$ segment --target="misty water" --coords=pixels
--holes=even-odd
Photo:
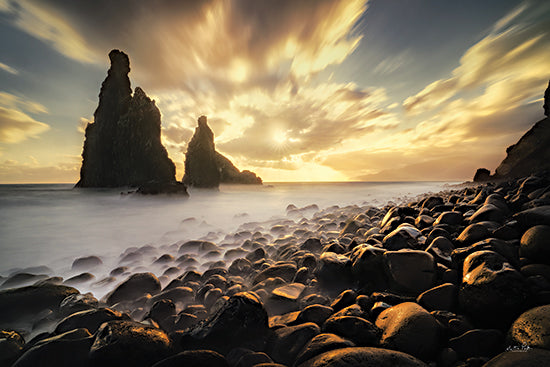
[[[219,191],[190,189],[190,197],[121,195],[121,189],[98,190],[88,189],[73,189],[71,185],[60,184],[50,185],[0,185],[0,275],[6,277],[18,271],[60,276],[66,279],[82,272],[70,269],[74,259],[84,256],[95,255],[103,259],[104,265],[92,271],[96,282],[108,276],[110,271],[117,266],[121,255],[135,248],[150,245],[147,258],[129,271],[152,271],[159,277],[164,270],[151,265],[156,256],[173,251],[180,244],[188,240],[207,239],[220,245],[227,234],[234,233],[245,223],[288,219],[297,220],[287,216],[286,208],[290,203],[299,208],[314,204],[322,209],[337,205],[341,207],[349,205],[372,206],[380,207],[391,201],[397,203],[412,199],[423,193],[445,190],[446,183],[436,182],[407,182],[385,183],[349,182],[345,183],[268,183],[261,186],[229,185],[220,186]],[[100,297],[109,287],[87,285],[76,286],[82,291],[92,291]],[[316,210],[306,210],[301,214],[311,217]],[[48,268],[28,269],[28,267],[47,266]],[[198,258],[200,264],[206,260]]]

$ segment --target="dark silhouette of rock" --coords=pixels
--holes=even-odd
[[[488,181],[491,179],[491,175],[489,170],[485,168],[478,168],[476,172],[473,179],[473,182],[483,182]]]
[[[544,103],[543,107],[545,115],[546,116],[550,117],[550,80],[549,83],[548,87],[545,92],[544,97]]]
[[[498,179],[523,177],[541,171],[550,169],[550,149],[547,148],[550,144],[550,116],[537,122],[537,123],[519,139],[517,143],[511,146],[506,149],[507,156],[505,158],[496,169],[494,178]],[[550,115],[550,82],[549,87],[546,91],[544,97],[544,112],[546,116]]]
[[[161,129],[160,112],[153,101],[149,99],[143,90],[137,86],[133,96],[128,75],[130,69],[128,55],[118,50],[112,50],[109,54],[111,66],[101,88],[98,106],[94,114],[94,122],[87,125],[85,134],[86,138],[82,154],[83,159],[79,181],[75,187],[138,187],[154,183],[158,185],[175,184],[175,166],[161,142]],[[185,187],[180,185],[181,192],[186,192]]]
[[[207,123],[207,116],[200,116],[198,120],[198,125],[188,145],[185,161],[185,174],[182,180],[184,184],[196,187],[205,188],[216,188],[221,183],[252,184],[261,184],[263,181],[252,172],[246,170],[241,172],[233,165],[231,161],[215,150],[214,135]]]

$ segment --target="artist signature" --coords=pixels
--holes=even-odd
[[[531,349],[529,345],[525,343],[521,344],[523,345],[515,346],[510,346],[505,350],[508,351],[526,351],[530,349]]]

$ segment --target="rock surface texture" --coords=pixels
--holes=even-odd
[[[154,101],[149,98],[141,88],[137,87],[133,95],[128,75],[130,68],[128,55],[118,50],[112,50],[109,54],[111,64],[107,77],[103,82],[99,96],[99,103],[94,115],[94,121],[86,126],[84,147],[82,154],[83,158],[79,181],[76,187],[137,187],[154,184],[178,186],[180,191],[186,191],[182,185],[176,185],[175,166],[161,142],[161,119],[160,112]]]
[[[198,120],[198,125],[188,145],[185,161],[185,174],[183,180],[184,184],[201,188],[216,188],[221,183],[248,184],[261,184],[262,180],[252,172],[245,170],[241,172],[234,166],[230,160],[215,150],[214,135],[207,123],[207,116],[201,116]]]

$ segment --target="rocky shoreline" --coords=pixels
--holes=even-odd
[[[16,274],[1,280],[0,303],[0,366],[197,366],[255,367],[393,366],[550,366],[550,175],[540,174],[516,180],[463,187],[425,196],[407,204],[379,208],[367,206],[287,208],[287,219],[245,225],[218,242],[205,238],[173,244],[153,261],[157,276],[142,266],[133,266],[156,250],[146,246],[122,253],[118,265],[103,282],[113,290],[99,300],[90,293],[81,294],[76,288],[93,277],[93,270],[102,260],[94,256],[74,260],[73,267],[83,273],[65,281],[60,277],[41,277],[32,272]],[[198,271],[199,259],[208,264],[205,271]]]

